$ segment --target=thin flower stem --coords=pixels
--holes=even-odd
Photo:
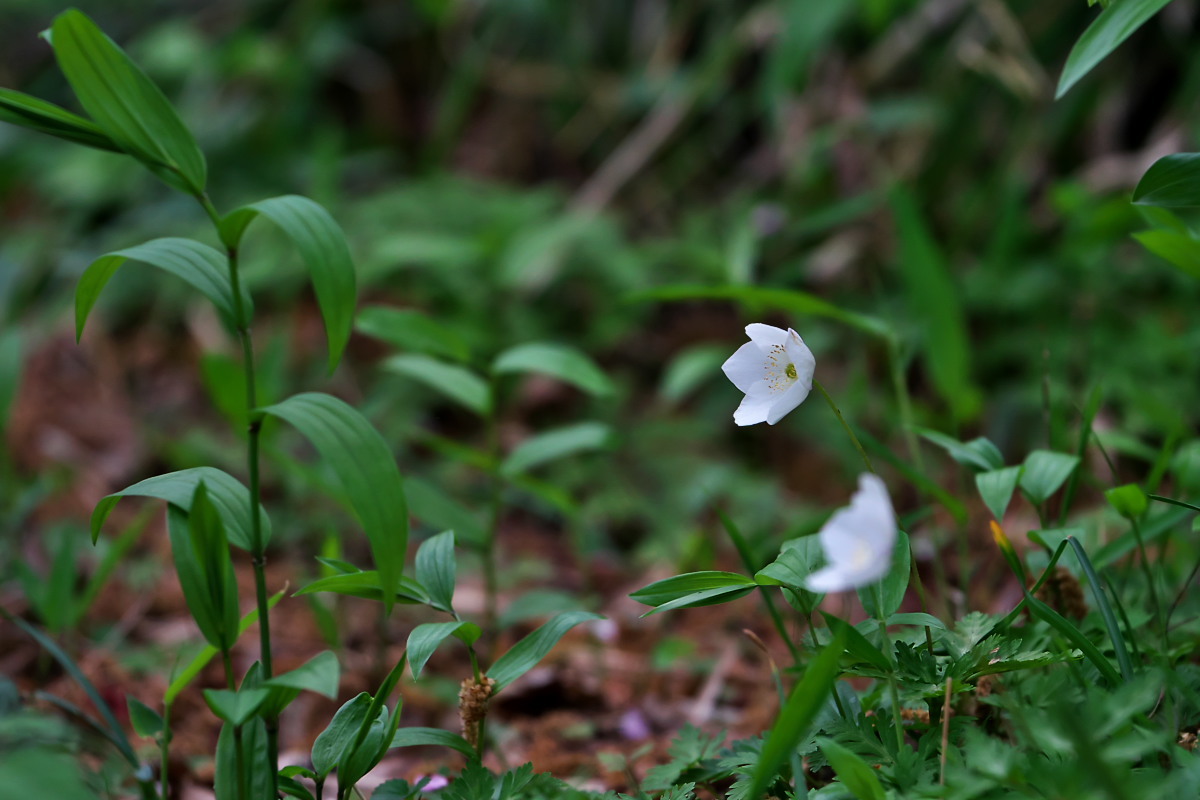
[[[171,703],[165,703],[162,718],[162,730],[159,737],[160,761],[160,782],[161,788],[160,792],[161,800],[168,800],[169,792],[169,782],[168,778],[169,768],[169,746],[172,739],[170,725]]]
[[[829,394],[823,386],[818,380],[814,379],[813,384],[823,396],[843,428],[846,432],[864,463],[869,472],[875,473],[875,470],[866,452],[858,438],[844,418],[840,410]]]

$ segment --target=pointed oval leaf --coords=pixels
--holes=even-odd
[[[481,416],[486,416],[491,408],[491,391],[486,381],[468,368],[450,364],[423,355],[407,354],[390,357],[382,363],[384,369],[412,378]]]
[[[456,561],[454,549],[454,531],[445,531],[421,543],[415,558],[415,571],[416,579],[428,592],[434,606],[444,611],[451,612],[456,576]]]
[[[817,739],[817,743],[840,781],[858,800],[886,800],[887,794],[874,771],[860,756],[830,739],[822,737]]]
[[[84,109],[106,134],[123,150],[140,160],[168,184],[194,195],[204,194],[206,180],[206,162],[194,138],[161,91],[123,51],[80,11],[71,9],[56,17],[51,28],[51,39],[57,61]]]
[[[263,682],[264,687],[284,687],[313,692],[329,698],[335,698],[338,692],[340,669],[337,657],[333,652],[323,651],[298,668],[275,676]]]
[[[313,768],[321,778],[326,777],[340,761],[345,751],[353,745],[354,740],[372,705],[372,698],[370,694],[362,692],[342,705],[338,710],[329,724],[317,737],[313,744],[312,753]]]
[[[1135,31],[1168,4],[1172,0],[1113,0],[1083,33],[1070,52],[1056,91],[1056,99],[1060,98],[1077,82],[1121,44]]]
[[[356,287],[355,267],[342,229],[324,207],[309,198],[297,195],[285,195],[253,203],[233,211],[223,219],[220,226],[222,241],[227,247],[237,248],[248,225],[258,216],[266,217],[281,229],[297,249],[309,272],[325,324],[329,351],[329,370],[333,370],[339,361],[351,332],[355,305]]]
[[[204,697],[211,710],[221,719],[236,727],[242,726],[259,708],[268,697],[269,690],[262,688],[243,688],[239,691],[206,689],[202,690]]]
[[[1200,205],[1200,153],[1176,153],[1158,159],[1144,174],[1133,192],[1132,200],[1135,204],[1162,207],[1184,207]]]
[[[209,299],[214,305],[225,323],[231,330],[237,328],[238,324],[228,272],[228,263],[224,255],[210,247],[189,239],[170,237],[152,240],[143,244],[106,254],[92,262],[81,277],[75,294],[76,336],[80,338],[88,317],[100,294],[115,272],[128,260],[135,260],[155,267],[182,279]],[[251,296],[242,288],[243,308],[248,320],[252,310]]]
[[[260,552],[270,538],[270,521],[261,505],[259,511],[262,542],[258,549],[254,546],[251,518],[249,513],[250,495],[246,487],[227,473],[211,467],[198,467],[174,472],[144,480],[102,499],[95,507],[90,521],[93,543],[97,540],[104,521],[120,499],[129,496],[150,497],[166,501],[186,512],[190,509],[195,489],[202,480],[206,485],[209,499],[217,509],[226,527],[226,532],[230,543],[250,552]]]
[[[466,340],[452,327],[443,324],[419,311],[371,305],[358,313],[355,327],[361,333],[381,340],[402,349],[463,362],[469,359],[470,351]]]
[[[755,582],[743,575],[737,573],[717,571],[700,571],[676,576],[655,582],[631,593],[630,597],[640,603],[656,607],[697,592],[713,589],[736,588],[755,588]]]
[[[740,598],[752,591],[753,587],[745,586],[732,586],[728,587],[718,587],[702,590],[685,595],[663,604],[643,614],[642,617],[647,617],[659,613],[682,608],[700,607],[726,603]]]
[[[354,573],[334,575],[319,579],[295,592],[295,596],[326,592],[386,602],[385,594],[381,587],[379,574],[375,571],[359,571]],[[401,576],[390,593],[391,603],[412,604],[429,604],[430,599],[425,589],[411,579]]]
[[[414,746],[444,746],[449,747],[461,753],[470,760],[478,757],[476,751],[462,736],[439,728],[417,727],[405,727],[396,732],[389,746],[395,748]]]
[[[1148,499],[1144,491],[1136,484],[1126,484],[1105,491],[1106,500],[1121,516],[1127,519],[1135,519],[1141,517],[1148,508]]]
[[[613,385],[606,375],[590,358],[580,351],[568,346],[548,343],[527,343],[510,348],[496,357],[492,369],[495,374],[528,373],[537,373],[551,376],[591,394],[599,396],[613,393]]]
[[[481,632],[478,626],[468,622],[455,621],[440,623],[427,623],[417,626],[409,635],[406,646],[410,668],[414,679],[418,679],[427,661],[446,638],[456,636],[466,643],[471,644],[477,641]]]
[[[977,488],[983,500],[997,521],[1001,521],[1020,478],[1023,469],[1020,465],[978,473],[974,476]]]
[[[287,421],[307,437],[338,478],[370,543],[373,559],[383,586],[394,586],[399,582],[405,559],[408,533],[408,517],[401,475],[390,449],[375,428],[355,409],[339,399],[320,393],[301,393],[261,411]],[[382,597],[389,612],[395,597],[389,592]]]
[[[223,635],[221,607],[208,592],[207,576],[189,537],[189,515],[174,506],[168,506],[167,522],[174,566],[188,610],[207,643],[218,651],[229,648]]]
[[[131,695],[126,695],[126,702],[130,720],[135,732],[140,736],[147,737],[157,736],[163,729],[163,718],[159,713]]]
[[[540,433],[523,441],[505,458],[500,467],[501,475],[513,477],[529,471],[539,466],[571,455],[603,449],[612,446],[614,437],[610,427],[600,422],[584,422]]]
[[[43,100],[14,90],[0,88],[0,120],[69,141],[102,150],[117,152],[124,152],[101,128],[91,121]]]
[[[602,615],[584,611],[571,611],[557,615],[522,639],[495,661],[486,674],[497,682],[495,689],[497,693],[532,668],[547,655],[563,636],[572,628],[585,621],[603,619]]]
[[[1035,450],[1028,455],[1024,463],[1024,468],[1019,480],[1019,486],[1034,504],[1042,503],[1059,489],[1079,464],[1079,458],[1075,456],[1043,450]]]

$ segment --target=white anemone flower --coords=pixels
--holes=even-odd
[[[734,414],[734,422],[740,426],[756,424],[765,421],[772,426],[804,400],[811,390],[815,366],[815,357],[797,333],[791,329],[785,330],[765,324],[756,323],[747,326],[745,330],[751,341],[741,346],[722,366],[723,373],[746,395]]]
[[[865,473],[859,477],[859,489],[852,497],[850,505],[835,512],[820,530],[819,539],[827,562],[826,566],[808,576],[804,586],[812,592],[823,593],[859,588],[876,582],[888,573],[897,536],[896,518],[885,484],[877,475]]]

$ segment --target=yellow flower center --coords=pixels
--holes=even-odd
[[[796,380],[798,377],[797,371],[794,364],[788,363],[785,369],[785,375],[791,380]]]

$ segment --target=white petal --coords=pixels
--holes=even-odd
[[[734,420],[737,425],[742,426],[755,424],[766,421],[775,398],[770,392],[765,381],[760,380],[753,385],[744,398],[734,414]]]
[[[788,338],[788,332],[779,328],[761,323],[752,323],[745,328],[746,333],[753,343],[757,345],[763,352],[768,352],[773,346],[784,346]]]
[[[802,339],[794,330],[788,329],[785,344],[785,350],[788,357],[796,368],[798,381],[810,389],[815,371],[815,356]]]
[[[814,593],[826,593],[843,591],[852,587],[841,569],[835,566],[827,566],[809,575],[805,581],[805,588]]]
[[[878,476],[868,473],[860,476],[858,491],[853,495],[850,505],[835,512],[819,532],[820,542],[829,566],[815,575],[828,572],[817,581],[821,585],[828,585],[833,579],[831,574],[836,573],[843,588],[855,588],[873,583],[883,577],[889,570],[896,537],[895,515],[884,483]]]
[[[766,420],[770,425],[774,425],[788,413],[800,405],[810,392],[812,382],[806,383],[798,380],[780,395],[776,395]]]
[[[751,386],[756,382],[763,380],[766,371],[765,360],[762,352],[757,345],[752,342],[744,344],[722,364],[722,370],[735,386],[744,393],[749,391]]]

